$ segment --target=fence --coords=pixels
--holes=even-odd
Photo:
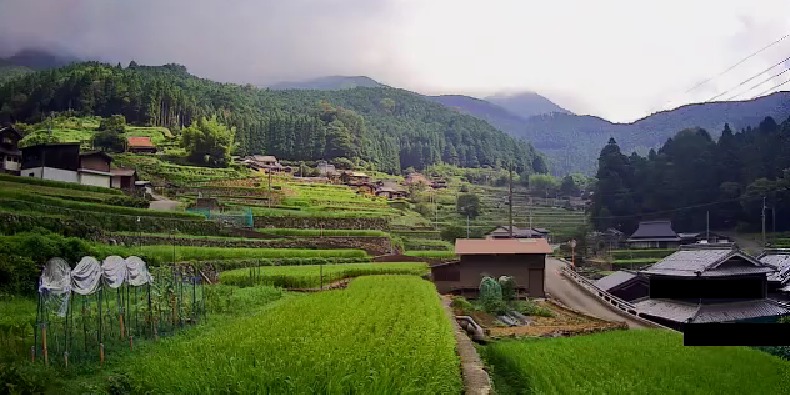
[[[240,211],[219,211],[207,209],[195,208],[190,208],[186,211],[204,215],[207,220],[213,220],[225,224],[238,227],[254,227],[254,218],[250,207]]]
[[[674,330],[649,320],[640,314],[634,304],[617,297],[597,287],[593,282],[577,273],[567,265],[562,268],[563,274],[597,298],[619,310],[626,313],[634,319],[645,324],[655,327],[671,330]]]

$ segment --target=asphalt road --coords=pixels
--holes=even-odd
[[[548,257],[546,258],[546,288],[551,297],[555,298],[565,305],[573,309],[604,320],[616,322],[627,322],[630,328],[646,328],[647,326],[641,322],[630,318],[624,313],[620,314],[612,307],[587,293],[570,280],[566,278],[560,273],[561,269],[564,265],[561,261]]]

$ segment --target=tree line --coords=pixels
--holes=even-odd
[[[706,216],[709,212],[711,229],[737,229],[747,231],[759,231],[761,227],[764,200],[767,208],[767,230],[790,231],[790,118],[781,124],[767,116],[756,128],[749,127],[735,133],[726,124],[718,141],[714,141],[706,130],[699,128],[685,129],[667,141],[659,150],[651,149],[646,157],[633,153],[629,156],[624,155],[613,137],[602,150],[598,159],[597,179],[592,206],[592,222],[600,231],[613,226],[627,233],[635,231],[640,220],[671,219],[676,231],[698,232],[706,230]]]
[[[375,164],[377,170],[398,173],[407,167],[424,168],[437,162],[466,167],[513,165],[519,172],[530,171],[545,172],[545,163],[529,143],[514,139],[483,121],[451,110],[414,93],[394,88],[359,88],[341,91],[272,91],[251,86],[215,82],[190,75],[183,65],[141,66],[133,62],[127,67],[94,62],[84,62],[56,69],[35,72],[13,78],[0,85],[0,122],[40,122],[52,112],[68,112],[106,117],[121,115],[132,125],[167,127],[176,134],[203,119],[212,120],[234,131],[232,151],[237,155],[270,154],[290,160],[315,160],[341,158]]]

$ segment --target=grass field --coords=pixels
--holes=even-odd
[[[415,257],[434,258],[453,258],[457,255],[452,251],[408,251],[403,255]]]
[[[318,293],[284,301],[249,317],[228,320],[204,332],[198,337],[164,340],[144,354],[126,361],[121,369],[130,382],[131,392],[211,394],[219,393],[362,394],[461,394],[461,379],[452,329],[432,284],[413,276],[373,276],[354,280],[346,290]]]
[[[377,264],[357,264],[314,266],[266,266],[254,269],[240,269],[222,272],[219,278],[223,284],[240,286],[259,285],[267,285],[285,288],[308,288],[317,287],[346,278],[373,275],[396,274],[421,276],[428,273],[427,265],[423,263],[381,263]]]
[[[294,236],[307,237],[330,236],[364,237],[389,237],[389,233],[383,231],[369,230],[348,230],[326,229],[306,229],[284,228],[258,228],[256,231],[263,234],[273,236]]]
[[[684,347],[681,334],[660,330],[633,330],[612,332],[567,338],[513,341],[500,341],[482,348],[482,355],[488,366],[492,368],[495,387],[498,394],[751,394],[787,394],[790,383],[790,363],[757,350],[738,347]]]

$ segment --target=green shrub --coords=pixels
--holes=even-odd
[[[473,304],[463,297],[459,296],[452,296],[451,307],[456,308],[460,310],[465,314],[469,314],[475,310]]]
[[[548,308],[537,305],[534,301],[528,300],[526,301],[518,301],[516,304],[516,310],[525,315],[532,316],[551,317],[555,316],[552,310]]]

